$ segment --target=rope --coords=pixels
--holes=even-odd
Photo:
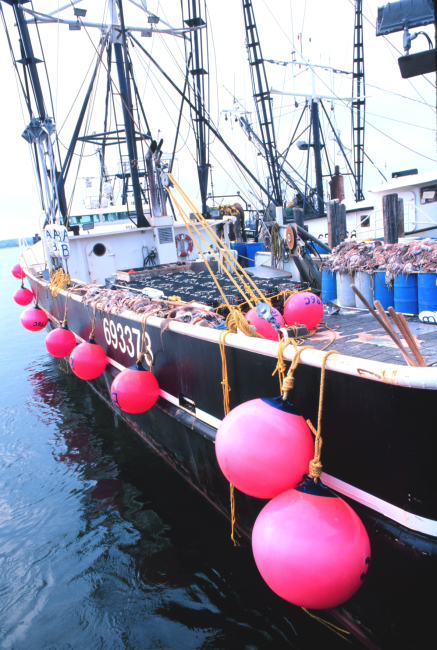
[[[271,376],[274,376],[278,371],[278,376],[280,389],[281,395],[283,391],[283,385],[284,377],[286,369],[286,365],[283,358],[283,354],[286,347],[290,344],[291,340],[289,337],[287,340],[282,339],[279,343],[278,350],[278,361],[275,369]]]
[[[94,341],[96,325],[96,318],[97,302],[94,304],[93,311],[92,325],[92,329],[88,339],[91,341]]]
[[[222,382],[224,415],[227,416],[230,411],[229,398],[229,394],[231,389],[229,384],[228,377],[225,344],[226,337],[230,332],[230,330],[219,333],[219,344],[222,363]],[[235,535],[237,532],[235,528],[236,514],[234,485],[230,482],[230,498],[231,520],[231,538],[235,546],[240,546],[239,542],[236,540]]]
[[[198,211],[195,205],[176,181],[171,174],[168,174],[169,179],[178,191],[192,211],[196,218],[204,227],[204,228],[209,234],[213,242],[215,242],[218,248],[234,270],[235,270],[244,277],[243,278],[239,278],[247,292],[252,292],[252,290],[258,294],[261,301],[266,299],[258,287],[245,270],[230,253],[226,246],[224,246],[214,230],[203,216]],[[207,244],[209,249],[213,252],[209,245]],[[255,303],[257,300],[254,295]],[[246,282],[242,279],[245,278]]]
[[[264,339],[262,335],[253,330],[249,323],[245,318],[243,314],[237,309],[231,307],[231,310],[225,321],[229,331],[233,333],[237,333],[237,329],[247,336]]]
[[[230,411],[229,400],[229,393],[231,389],[229,385],[227,369],[227,365],[225,347],[225,342],[226,336],[231,332],[228,330],[226,331],[222,331],[219,336],[219,345],[222,363],[222,382],[221,382],[223,393],[223,398],[224,416],[226,417]]]
[[[63,269],[60,268],[55,271],[51,271],[51,278],[49,283],[47,287],[50,291],[53,297],[56,298],[61,290],[66,284],[70,286],[71,282],[70,275],[65,273]]]
[[[321,351],[323,351],[327,349],[336,339],[336,332],[331,328],[326,324],[328,323],[322,323],[327,329],[331,331],[334,335],[330,342],[322,348],[321,347]]]
[[[235,501],[234,486],[231,482],[230,484],[230,493],[231,515],[231,538],[235,546],[241,546],[237,539],[235,538],[235,534],[239,535],[239,534],[235,527],[236,515]]]
[[[309,345],[298,348],[298,347],[294,339],[291,339],[294,349],[295,354],[294,355],[293,360],[286,376],[283,380],[283,386],[282,390],[283,400],[285,401],[287,400],[289,391],[293,388],[294,384],[294,372],[298,365],[300,360],[300,355],[303,350],[308,349],[314,349],[313,346],[309,346]]]
[[[319,400],[318,414],[317,431],[314,427],[309,419],[306,421],[309,427],[315,436],[315,451],[313,460],[310,461],[309,466],[309,475],[313,478],[316,483],[319,481],[322,471],[321,454],[321,450],[323,442],[321,435],[321,426],[323,407],[323,401],[325,381],[326,362],[329,356],[335,354],[340,354],[336,351],[332,350],[325,353],[322,361]]]
[[[330,622],[323,619],[313,614],[306,608],[302,607],[302,610],[312,618],[316,620],[324,625],[329,629],[345,640],[350,642],[348,638],[342,635],[345,634],[350,634],[350,632],[339,627]]]
[[[146,340],[146,328],[147,322],[149,317],[158,312],[162,309],[158,308],[148,313],[143,316],[142,321],[142,333],[140,353],[137,360],[137,364],[142,363],[147,357],[147,363],[151,371],[153,364],[153,358],[151,353],[148,347],[145,342]]]
[[[209,272],[219,291],[226,306],[231,310],[231,306],[208,262],[197,241],[192,232],[191,227],[193,227],[201,239],[206,244],[220,265],[230,278],[239,292],[240,289],[226,269],[217,255],[209,246],[194,223],[190,223],[188,218],[177,201],[171,193],[169,192],[174,202],[176,207],[179,211],[184,222],[201,256],[207,267]]]

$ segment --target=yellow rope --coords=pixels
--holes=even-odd
[[[232,308],[230,313],[226,319],[226,325],[232,333],[237,333],[237,329],[247,336],[264,339],[264,337],[253,329],[243,315],[238,309]]]
[[[229,393],[231,389],[229,385],[227,369],[227,365],[225,347],[225,341],[226,337],[230,332],[230,330],[226,330],[221,332],[219,336],[219,345],[222,363],[222,382],[221,382],[223,393],[223,398],[224,416],[226,417],[230,410],[229,403]]]
[[[184,222],[201,256],[207,267],[209,272],[219,291],[226,306],[231,310],[231,306],[208,262],[195,237],[193,237],[192,228],[193,228],[212,253],[220,265],[236,287],[239,292],[242,292],[217,255],[207,243],[194,223],[190,223],[190,221],[173,195],[171,195],[176,207],[179,211]]]
[[[220,333],[219,338],[219,342],[222,364],[222,382],[224,415],[227,416],[230,410],[229,399],[229,393],[231,389],[229,384],[228,377],[225,344],[225,340],[230,331],[228,330]],[[234,536],[237,532],[235,528],[236,515],[235,504],[235,498],[234,485],[230,482],[230,498],[231,520],[231,538],[235,547],[240,545]]]
[[[339,627],[330,622],[323,619],[313,614],[306,608],[302,607],[302,610],[306,613],[311,617],[324,625],[329,629],[347,641],[350,642],[348,638],[342,635],[345,634],[350,634],[350,632]]]
[[[90,317],[90,319],[92,322],[92,327],[91,332],[89,336],[89,340],[92,341],[94,340],[95,335],[96,323],[96,319],[97,303],[94,304],[93,312],[93,316],[92,320]]]
[[[231,538],[235,546],[241,546],[235,537],[235,534],[239,535],[239,534],[235,527],[236,517],[235,497],[234,490],[234,485],[230,482],[230,493],[231,515]]]
[[[293,360],[286,376],[283,380],[283,389],[282,387],[283,400],[286,401],[287,400],[289,391],[293,388],[294,384],[294,372],[298,365],[300,360],[300,355],[304,349],[313,349],[313,346],[304,346],[299,348],[294,340],[295,339],[291,339],[295,352]]]
[[[203,225],[205,230],[209,233],[211,238],[216,244],[233,268],[235,269],[245,278],[246,282],[241,278],[240,279],[244,286],[246,291],[252,291],[258,293],[260,300],[264,301],[265,297],[258,287],[245,270],[230,253],[226,246],[224,246],[214,230],[203,216],[198,211],[194,204],[171,174],[167,174],[172,183],[179,192],[196,217],[197,220]],[[251,290],[249,285],[253,288]]]
[[[310,420],[307,420],[307,424],[315,436],[315,451],[313,460],[310,461],[309,466],[309,474],[314,480],[317,483],[320,478],[322,471],[321,454],[321,450],[323,442],[321,435],[321,426],[323,407],[323,401],[325,381],[326,362],[329,356],[335,354],[340,354],[336,351],[332,350],[325,353],[322,361],[319,399],[318,416],[317,429],[315,429]]]
[[[50,291],[53,297],[56,298],[63,287],[64,289],[65,284],[70,285],[71,282],[70,275],[65,273],[63,269],[60,268],[52,272],[51,273],[51,278],[49,283],[47,287]]]
[[[333,337],[329,343],[322,348],[321,347],[321,351],[323,351],[327,349],[336,339],[336,332],[325,323],[320,323],[323,325],[329,330],[333,333],[334,336]]]
[[[291,339],[286,340],[282,339],[279,343],[278,350],[278,361],[275,369],[271,376],[273,376],[278,373],[279,384],[281,395],[283,391],[283,384],[284,376],[286,369],[286,365],[283,358],[283,354],[285,349],[290,343]]]

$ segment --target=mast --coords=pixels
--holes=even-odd
[[[120,96],[121,96],[127,148],[128,150],[130,170],[137,220],[137,228],[143,228],[150,225],[147,220],[144,214],[143,209],[138,169],[138,158],[136,145],[135,126],[133,118],[133,110],[130,80],[130,69],[127,48],[126,35],[123,12],[122,0],[116,0],[118,5],[122,40],[122,44],[118,42],[119,35],[113,28],[112,33],[112,41],[114,48],[119,86]],[[111,0],[112,25],[117,24],[117,14],[115,6],[115,0]]]
[[[24,52],[25,58],[20,61],[28,70],[37,110],[38,117],[44,120],[47,116],[45,104],[42,91],[36,64],[42,62],[35,57],[26,21],[23,15],[23,11],[21,5],[29,0],[2,0],[12,6],[20,36],[21,41]]]
[[[209,160],[209,130],[207,133],[207,114],[209,110],[209,83],[207,79],[208,72],[204,66],[204,51],[207,47],[205,31],[206,23],[201,15],[200,0],[187,0],[188,18],[184,22],[188,27],[193,28],[190,32],[190,51],[186,50],[187,67],[189,68],[191,58],[193,58],[193,68],[189,71],[193,77],[194,93],[194,102],[196,110],[192,116],[192,120],[196,137],[196,149],[198,174],[202,208],[202,213],[205,217],[207,213],[206,205],[210,165]]]
[[[311,116],[313,136],[314,157],[315,163],[316,188],[317,196],[317,212],[318,216],[324,216],[324,206],[323,183],[321,157],[320,134],[319,107],[318,101],[312,97],[311,110]]]
[[[353,143],[354,166],[355,176],[355,200],[358,202],[364,200],[363,187],[364,140],[365,128],[365,100],[364,98],[365,92],[364,59],[363,40],[363,25],[362,0],[355,0],[354,50],[353,61],[352,97],[354,98],[352,102],[352,121]]]
[[[263,145],[265,150],[270,179],[272,184],[272,193],[278,206],[282,206],[282,199],[280,183],[279,165],[275,154],[276,145],[272,109],[271,105],[272,101],[269,89],[253,8],[251,0],[243,0],[243,10],[245,26],[253,93]]]

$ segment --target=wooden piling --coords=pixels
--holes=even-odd
[[[403,200],[398,200],[398,194],[394,193],[394,194],[385,195],[383,198],[383,218],[384,240],[384,244],[393,244],[398,242],[399,231],[402,227],[403,231]],[[402,218],[399,216],[402,210]]]
[[[328,243],[331,248],[338,246],[343,241],[347,238],[346,217],[346,206],[337,200],[326,202],[328,231]]]
[[[404,204],[403,199],[398,199],[397,208],[397,214],[398,234],[398,238],[402,238],[405,236],[404,221]]]

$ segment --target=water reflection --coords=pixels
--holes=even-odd
[[[228,523],[149,448],[75,376],[67,375],[45,353],[42,340],[32,339],[27,358],[18,357],[14,348],[2,349],[11,384],[21,389],[0,394],[1,427],[0,446],[0,595],[0,647],[18,650],[114,649],[229,650],[308,648],[333,640],[340,649],[345,643],[270,592],[256,571],[249,544],[235,550],[230,541]],[[12,314],[8,328],[16,327]]]

